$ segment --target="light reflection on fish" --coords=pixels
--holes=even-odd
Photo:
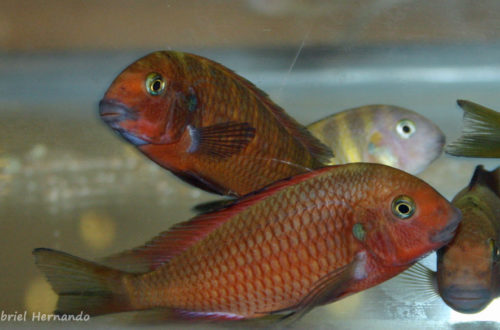
[[[169,309],[178,317],[188,319],[249,319],[270,316],[301,315],[315,306],[328,303],[381,283],[406,269],[419,258],[449,241],[460,220],[461,213],[425,182],[406,173],[384,165],[359,163],[324,168],[278,182],[259,192],[246,196],[224,209],[201,215],[171,228],[143,246],[108,258],[108,267],[50,249],[36,249],[34,253],[37,266],[47,277],[59,297],[57,313],[89,313],[95,315],[116,312],[157,308]]]
[[[445,147],[445,152],[455,156],[470,157],[493,158],[500,158],[500,113],[478,104],[465,100],[457,100],[457,104],[462,108],[464,112],[462,137]]]
[[[412,174],[416,174],[422,171],[434,160],[440,155],[445,141],[445,137],[441,130],[431,121],[419,114],[407,109],[390,105],[368,105],[354,108],[343,111],[317,121],[307,126],[311,133],[335,151],[335,157],[331,160],[331,164],[341,164],[353,162],[370,162],[379,163],[398,168]]]

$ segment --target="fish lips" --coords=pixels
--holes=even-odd
[[[461,211],[457,208],[451,205],[452,213],[449,222],[446,227],[439,231],[431,235],[430,240],[433,243],[440,243],[445,244],[452,240],[455,235],[455,232],[462,219],[462,215]]]
[[[119,122],[125,120],[133,120],[137,119],[137,115],[127,106],[119,102],[114,100],[102,99],[99,103],[99,113],[101,117],[107,124],[111,125]]]
[[[99,114],[102,120],[121,136],[129,142],[136,146],[141,146],[149,143],[149,142],[136,136],[136,135],[122,128],[120,125],[121,122],[127,120],[136,120],[138,117],[133,110],[121,103],[113,100],[108,100],[104,99],[99,102]]]
[[[451,307],[456,310],[463,313],[475,313],[481,310],[487,306],[492,299],[492,293],[490,289],[484,287],[464,288],[460,287],[456,285],[452,285],[442,290],[441,294],[446,303]]]

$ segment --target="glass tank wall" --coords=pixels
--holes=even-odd
[[[33,262],[32,249],[39,247],[58,249],[88,259],[96,259],[143,243],[176,223],[190,219],[194,205],[217,199],[214,195],[189,186],[155,164],[113,133],[98,117],[98,102],[116,75],[134,60],[152,51],[167,49],[193,52],[221,63],[254,83],[301,123],[308,124],[332,113],[367,104],[392,104],[411,109],[429,118],[441,128],[449,143],[461,135],[462,111],[456,104],[456,99],[467,99],[500,111],[500,4],[496,1],[418,1],[414,0],[330,1],[300,0],[180,1],[10,1],[0,2],[0,293],[0,309],[6,313],[28,313],[28,323],[1,322],[0,326],[54,326],[53,322],[30,322],[33,312],[51,313],[57,298]],[[454,312],[439,299],[422,300],[421,294],[402,289],[393,280],[335,303],[314,309],[293,326],[300,328],[387,328],[438,329],[480,327],[500,328],[500,299],[480,313],[468,315]],[[500,165],[499,159],[458,158],[443,154],[419,176],[449,199],[468,183],[476,165],[483,164],[490,170]],[[97,317],[75,326],[137,326],[133,314]],[[423,262],[435,268],[435,258],[432,254]],[[58,327],[71,325],[59,321]]]

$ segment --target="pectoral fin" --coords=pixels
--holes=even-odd
[[[239,153],[251,142],[255,135],[255,128],[251,127],[248,123],[226,122],[227,123],[222,123],[200,128],[189,126],[188,127],[192,142],[187,151],[190,153],[198,152],[215,157],[222,158],[226,158]]]
[[[391,280],[381,285],[381,289],[390,297],[405,303],[412,302],[419,304],[430,303],[439,297],[438,289],[437,286],[436,273],[423,264],[419,262],[410,268]]]
[[[365,269],[366,263],[366,252],[360,252],[351,263],[327,274],[318,280],[310,292],[297,304],[285,309],[273,311],[269,314],[283,314],[283,319],[287,319],[287,322],[293,322],[299,319],[316,306],[322,305],[338,299],[346,293],[346,288],[351,284],[366,277]]]

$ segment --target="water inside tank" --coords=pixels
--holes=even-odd
[[[0,273],[1,309],[6,313],[28,313],[28,321],[33,313],[51,313],[57,299],[33,262],[32,249],[39,247],[58,249],[84,258],[93,259],[139,245],[178,222],[190,219],[193,205],[216,199],[216,196],[187,185],[140,154],[106,127],[97,116],[97,104],[110,82],[128,64],[150,51],[162,48],[144,44],[117,49],[60,51],[52,50],[39,52],[21,49],[0,53],[0,249],[2,264]],[[272,44],[272,39],[263,45],[243,44],[231,33],[223,38],[220,26],[206,18],[205,24],[213,30],[211,36],[223,46],[191,43],[178,49],[200,54],[223,64],[253,82],[301,123],[306,124],[338,111],[367,104],[393,104],[411,109],[433,120],[445,132],[448,143],[459,136],[462,123],[462,111],[456,105],[456,99],[468,99],[499,110],[500,70],[500,48],[498,44],[482,42],[489,35],[486,29],[478,31],[478,38],[448,42],[416,42],[413,38],[406,42],[371,42],[348,33],[334,42],[321,40],[314,32],[321,26],[302,28],[296,42]],[[389,328],[436,329],[482,327],[499,328],[500,299],[478,314],[461,314],[450,309],[439,299],[420,301],[388,282],[329,305],[316,308],[292,326],[299,328],[358,328],[385,329]],[[488,170],[500,165],[498,159],[467,159],[443,155],[419,176],[449,199],[468,183],[476,164],[484,164]],[[288,15],[323,15],[318,1],[291,1],[297,6],[280,10],[279,1],[248,1],[252,13],[265,16],[268,23],[259,26],[261,34],[272,33]],[[92,318],[92,326],[138,326],[123,314]],[[384,17],[398,14],[381,5],[378,13]],[[342,26],[360,26],[356,20],[345,18]],[[29,322],[28,326],[53,326],[47,322]],[[424,262],[434,268],[435,258],[432,254]],[[195,17],[203,17],[202,10],[194,8]],[[163,47],[177,49],[174,41]],[[391,1],[372,1],[389,6]],[[22,323],[9,322],[1,325],[14,326]],[[365,11],[357,20],[367,19]],[[182,7],[173,1],[173,9]],[[74,326],[88,326],[75,321]],[[401,11],[405,13],[412,8],[404,7]],[[358,38],[356,43],[349,42],[350,38]],[[311,14],[305,8],[315,8]],[[69,326],[61,321],[58,326]]]

